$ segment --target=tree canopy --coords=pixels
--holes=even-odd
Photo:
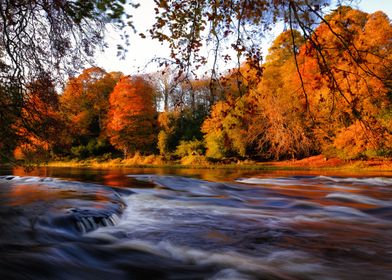
[[[156,22],[149,31],[152,38],[168,42],[171,49],[171,59],[185,72],[193,71],[191,67],[207,63],[208,59],[202,52],[202,46],[209,46],[215,57],[211,72],[212,78],[217,79],[217,60],[221,59],[225,62],[235,59],[239,67],[245,58],[249,65],[258,70],[260,76],[262,71],[261,67],[262,55],[260,42],[268,33],[275,23],[282,21],[291,28],[301,27],[305,35],[309,36],[315,26],[323,20],[323,13],[332,3],[328,0],[319,1],[307,0],[259,0],[255,1],[251,0],[244,1],[236,0],[211,1],[203,0],[193,1],[171,0],[156,1]],[[338,5],[344,5],[341,0]],[[236,54],[231,55],[233,49]]]
[[[45,0],[27,1],[21,0],[11,1],[5,0],[0,2],[0,120],[0,125],[6,132],[0,133],[0,154],[5,157],[9,148],[15,145],[15,140],[22,141],[26,139],[13,135],[13,126],[17,120],[23,119],[22,108],[27,111],[25,104],[29,94],[27,86],[35,81],[47,78],[56,83],[59,75],[76,73],[83,65],[87,61],[92,58],[96,47],[105,47],[104,38],[106,24],[111,24],[126,32],[125,26],[132,26],[131,18],[126,14],[125,5],[138,6],[131,1],[123,1],[91,0],[53,1]],[[126,43],[127,34],[123,35]],[[25,124],[19,120],[19,124]]]
[[[171,58],[160,61],[165,72],[152,75],[122,77],[122,73],[109,73],[97,67],[86,69],[77,77],[71,75],[59,99],[55,90],[59,75],[79,71],[81,66],[92,57],[96,47],[104,46],[105,24],[112,23],[124,32],[133,23],[125,11],[126,1],[91,0],[87,1],[40,1],[2,1],[0,15],[0,79],[0,155],[7,157],[16,147],[26,152],[42,149],[54,153],[60,141],[53,141],[53,135],[60,135],[54,122],[62,123],[69,136],[63,143],[71,151],[63,154],[80,157],[122,151],[126,154],[155,152],[157,147],[162,155],[199,155],[205,151],[208,157],[222,159],[229,157],[266,159],[279,158],[298,158],[321,152],[351,158],[379,154],[389,156],[392,146],[391,104],[392,80],[392,64],[391,47],[392,29],[390,19],[382,12],[368,14],[343,5],[341,0],[333,11],[331,1],[293,0],[239,1],[235,0],[209,1],[155,0],[156,21],[149,32],[151,37],[170,44]],[[286,28],[274,41],[264,61],[261,52],[261,40],[274,24],[282,21]],[[197,77],[194,72],[202,65],[212,66],[208,76]],[[236,62],[236,67],[219,72],[218,65],[220,61],[226,64],[232,60]],[[213,54],[212,61],[203,53],[206,49]],[[132,1],[127,4],[137,7]],[[165,112],[156,112],[161,107]]]
[[[156,115],[156,109],[153,102],[154,90],[147,81],[140,77],[132,77],[126,76],[121,79],[114,89],[110,96],[110,100],[109,119],[107,125],[107,132],[110,138],[110,142],[116,147],[124,152],[125,157],[130,154],[133,154],[137,151],[153,151],[155,143]]]

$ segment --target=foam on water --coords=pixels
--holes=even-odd
[[[370,177],[372,178],[364,177],[357,177],[355,178],[351,177],[345,178],[341,177],[337,177],[319,176],[319,178],[323,180],[336,182],[339,183],[346,183],[356,185],[361,185],[382,186],[392,186],[392,178],[378,177]]]
[[[325,197],[329,199],[339,200],[344,201],[356,203],[372,205],[379,206],[392,206],[392,201],[390,200],[382,200],[369,197],[364,195],[360,195],[351,193],[330,193],[325,196]]]
[[[392,179],[390,178],[377,177],[367,178],[368,177],[360,178],[346,178],[340,177],[318,176],[305,176],[297,177],[293,177],[285,178],[277,177],[279,178],[242,178],[236,179],[237,182],[245,184],[262,185],[290,186],[313,186],[315,183],[324,184],[331,187],[345,187],[349,190],[350,189],[356,189],[348,186],[356,185],[375,186],[392,186]],[[342,185],[334,185],[337,183]]]
[[[323,279],[317,277],[323,274],[328,273],[327,268],[315,262],[314,258],[311,256],[299,251],[292,251],[284,250],[277,252],[271,252],[264,257],[253,257],[235,252],[227,251],[217,252],[204,250],[183,246],[179,246],[171,242],[165,241],[160,241],[156,243],[135,239],[131,240],[120,240],[109,246],[115,250],[136,250],[162,257],[176,260],[182,263],[204,266],[211,266],[226,267],[208,279],[223,279],[222,276],[227,276],[231,279],[296,279],[289,275],[295,274],[302,275],[306,275],[310,279]],[[88,235],[97,238],[102,237],[109,240],[106,236],[94,232]],[[240,278],[231,278],[235,276]]]
[[[128,176],[142,181],[151,182],[159,186],[176,192],[183,191],[190,195],[191,194],[198,196],[205,196],[203,197],[222,195],[227,185],[221,183],[209,182],[201,180],[194,179],[182,177],[170,176],[144,175],[128,175]]]
[[[51,264],[70,274],[61,274],[59,279],[80,279],[89,278],[85,271],[99,270],[104,280],[110,276],[117,279],[160,279],[321,279],[387,279],[392,271],[388,266],[392,257],[392,219],[392,190],[389,186],[391,180],[387,178],[346,178],[314,176],[267,178],[243,178],[233,182],[212,182],[184,177],[149,175],[128,175],[135,180],[149,181],[148,187],[139,188],[131,186],[131,194],[117,193],[115,189],[106,186],[48,178],[7,176],[0,177],[0,181],[8,182],[5,195],[14,190],[23,194],[24,188],[42,188],[45,194],[52,192],[62,194],[48,202],[37,200],[23,205],[14,212],[29,221],[38,216],[38,234],[45,245],[39,244],[41,248],[49,248],[45,256],[40,255],[39,250],[31,255],[34,262],[38,254],[40,267]],[[54,229],[64,229],[70,217],[76,224],[79,233],[70,241],[62,235],[55,241],[46,237]],[[34,279],[52,278],[38,273]],[[0,214],[9,213],[9,209],[2,207]],[[8,253],[0,252],[0,258]],[[0,259],[0,265],[8,264]],[[72,265],[80,259],[78,266]]]
[[[114,226],[118,221],[118,217],[126,206],[121,197],[114,191],[106,186],[72,181],[66,181],[54,178],[37,177],[29,176],[24,177],[20,176],[0,176],[0,181],[7,183],[10,189],[3,195],[6,199],[6,203],[22,209],[29,209],[33,207],[36,223],[42,227],[49,227],[54,225],[52,224],[67,226],[69,230],[77,229],[79,232],[84,233],[94,230],[100,227]],[[99,198],[97,201],[93,198]]]
[[[293,186],[297,185],[304,186],[310,186],[313,184],[307,182],[294,179],[286,178],[240,178],[235,180],[237,181],[237,182],[245,184],[258,185],[267,185],[288,186]]]

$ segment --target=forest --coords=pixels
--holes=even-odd
[[[11,142],[1,146],[3,153],[3,159],[29,162],[96,158],[102,161],[118,158],[149,157],[155,162],[179,161],[184,164],[197,164],[207,162],[234,162],[241,160],[263,161],[297,159],[322,154],[327,158],[334,157],[347,159],[392,158],[392,27],[389,19],[382,11],[369,14],[346,6],[342,6],[327,15],[309,37],[303,30],[288,29],[275,38],[261,67],[255,68],[251,59],[241,62],[238,68],[228,69],[220,76],[192,76],[177,68],[166,65],[163,70],[128,77],[120,72],[108,72],[98,67],[85,68],[81,73],[70,77],[61,90],[51,77],[41,75],[25,86],[28,93],[20,113],[22,117],[8,123],[8,129],[15,132]]]

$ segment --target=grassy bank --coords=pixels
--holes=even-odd
[[[392,160],[383,159],[361,160],[343,160],[336,158],[326,158],[322,155],[306,158],[301,160],[283,161],[257,162],[247,160],[243,161],[212,162],[201,156],[196,156],[179,160],[168,160],[158,156],[144,156],[136,155],[135,157],[127,159],[116,159],[104,160],[97,158],[81,160],[53,161],[47,163],[47,166],[56,167],[81,167],[104,168],[123,168],[128,167],[151,168],[181,168],[226,169],[272,170],[311,170],[315,169],[332,170],[340,170],[344,169],[357,170],[392,171]]]

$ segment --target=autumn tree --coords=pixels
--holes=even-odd
[[[25,106],[22,110],[22,117],[14,124],[12,128],[15,132],[18,138],[25,139],[14,149],[14,154],[17,159],[24,159],[27,164],[49,159],[57,149],[63,148],[67,140],[67,132],[64,128],[65,122],[59,111],[59,103],[58,96],[54,84],[49,77],[46,76],[28,85],[28,95],[25,102]]]
[[[171,49],[171,60],[185,73],[192,73],[202,65],[206,65],[208,60],[201,46],[207,46],[209,51],[213,56],[211,75],[211,81],[219,80],[218,66],[220,60],[225,64],[231,61],[235,61],[239,70],[242,63],[246,62],[261,75],[262,54],[260,40],[268,34],[274,24],[278,22],[283,22],[291,28],[299,27],[306,35],[311,34],[314,27],[324,20],[325,11],[331,8],[331,1],[327,0],[320,1],[300,0],[285,0],[241,1],[237,0],[223,1],[211,1],[201,0],[197,1],[164,0],[156,2],[156,22],[149,32],[151,37],[158,40],[168,42]],[[338,6],[345,4],[351,1],[339,1]]]
[[[206,149],[207,147],[206,155],[212,158],[221,159],[225,157],[245,157],[249,156],[252,145],[247,136],[249,132],[249,126],[253,118],[254,118],[252,105],[250,102],[248,94],[237,98],[230,97],[225,101],[218,101],[213,107],[210,115],[204,122],[202,126],[202,131],[205,135]]]
[[[157,72],[149,77],[158,94],[160,102],[157,107],[164,111],[159,113],[158,122],[159,127],[158,142],[158,148],[161,154],[166,155],[172,155],[176,151],[176,147],[182,142],[187,142],[195,140],[200,140],[204,137],[201,132],[201,125],[213,104],[216,100],[216,97],[211,95],[209,88],[209,81],[206,79],[199,79],[197,80],[189,79],[185,76],[179,76],[179,73],[168,67],[161,71]]]
[[[301,64],[302,89],[308,97],[310,116],[314,125],[314,132],[324,149],[336,148],[342,151],[343,147],[351,152],[348,157],[365,155],[366,151],[381,151],[390,150],[392,146],[389,114],[391,106],[390,88],[391,75],[389,70],[391,66],[391,51],[392,27],[386,15],[381,12],[369,14],[347,7],[342,7],[328,16],[328,21],[321,24],[316,30],[313,40],[320,42],[323,46],[322,50],[318,49],[309,41],[310,46],[299,55],[298,59]],[[319,59],[328,64],[329,68],[320,67]],[[355,138],[363,140],[351,141],[353,133],[361,133]]]
[[[219,101],[212,108],[210,116],[204,121],[202,128],[203,133],[205,133],[205,140],[207,149],[206,154],[207,157],[218,159],[221,159],[229,155],[230,151],[230,145],[227,133],[224,128],[223,123],[225,117],[231,109],[229,104],[223,101]]]
[[[210,79],[219,82],[226,98],[214,105],[209,118],[202,124],[207,144],[207,155],[221,158],[230,155],[246,155],[249,149],[265,158],[304,157],[334,147],[339,150],[346,146],[356,156],[373,151],[385,154],[391,149],[390,98],[391,78],[390,21],[381,11],[371,15],[341,5],[329,15],[323,15],[321,6],[309,1],[251,1],[246,3],[234,1],[216,3],[197,1],[181,6],[179,1],[159,1],[156,29],[151,31],[153,37],[169,42],[172,49],[172,57],[186,72],[192,63],[203,64],[204,60],[199,51],[205,39],[215,42],[217,55],[221,50],[218,45],[233,38],[237,41],[231,45],[237,52],[238,68],[222,77]],[[289,29],[276,39],[264,64],[260,66],[260,57],[256,47],[251,46],[252,35],[259,36],[265,31],[260,27],[275,20],[268,20],[268,15],[284,19]],[[247,113],[254,114],[250,121]],[[248,31],[258,26],[254,33]],[[357,140],[352,142],[353,134]],[[224,60],[228,57],[223,52]],[[298,26],[299,32],[293,28]]]
[[[69,120],[70,123],[73,130],[73,134],[81,136],[85,135],[90,136],[98,137],[101,131],[103,130],[105,121],[109,106],[109,97],[121,75],[116,75],[116,73],[106,73],[106,71],[97,67],[93,67],[84,70],[78,77],[69,79],[69,80],[61,96],[61,107],[64,114]]]
[[[270,48],[264,66],[263,75],[257,87],[251,89],[250,98],[254,111],[254,117],[251,123],[247,137],[257,148],[257,153],[264,158],[273,158],[273,159],[301,157],[307,156],[316,151],[317,147],[312,138],[311,128],[307,126],[306,117],[306,102],[300,90],[300,86],[295,80],[297,73],[294,56],[298,53],[299,49],[304,43],[304,38],[297,30],[283,32],[275,39]]]
[[[210,81],[216,84],[221,78],[217,69],[220,60],[225,65],[233,60],[237,63],[238,89],[240,93],[246,93],[242,88],[241,68],[244,62],[252,68],[260,79],[263,72],[260,40],[270,31],[274,23],[283,22],[289,31],[288,39],[292,41],[291,53],[295,54],[299,48],[295,41],[295,29],[299,30],[307,43],[303,48],[303,53],[312,54],[316,80],[322,76],[327,88],[324,92],[332,102],[328,104],[330,111],[340,111],[345,114],[349,114],[351,119],[359,120],[370,128],[365,122],[355,104],[357,99],[349,97],[347,88],[355,89],[352,82],[358,79],[364,82],[370,78],[374,81],[378,80],[382,83],[388,83],[389,78],[382,75],[375,68],[381,65],[386,69],[390,66],[390,60],[385,54],[377,53],[376,44],[372,44],[372,49],[367,48],[365,41],[371,42],[372,35],[367,30],[368,37],[358,35],[362,32],[359,26],[368,30],[372,29],[370,24],[365,28],[366,17],[343,5],[350,5],[352,1],[338,1],[335,11],[333,1],[314,1],[306,0],[274,1],[270,0],[256,1],[194,1],[156,1],[156,22],[150,30],[151,37],[168,43],[171,49],[171,60],[185,73],[193,75],[198,68],[209,61],[204,53],[204,47],[208,47],[208,54],[214,53]],[[313,102],[309,95],[312,91],[304,82],[310,82],[305,73],[298,76],[308,115],[314,119],[311,113]],[[379,15],[374,15],[371,21],[376,22],[387,29],[380,30],[380,36],[376,34],[375,38],[388,40],[387,30],[391,24]],[[307,67],[300,61],[303,57],[294,56],[294,63],[297,72],[301,73],[300,67]],[[337,69],[335,64],[341,62],[346,66]],[[313,125],[317,125],[319,121],[313,121]],[[350,76],[350,83],[345,79]],[[361,85],[365,90],[367,85]]]
[[[289,30],[279,35],[272,45],[263,68],[263,75],[257,84],[252,84],[252,74],[257,78],[257,73],[245,64],[236,72],[227,76],[226,81],[227,100],[216,104],[203,126],[207,147],[207,155],[219,158],[230,155],[245,155],[251,149],[253,155],[258,155],[264,158],[298,158],[322,151],[327,152],[332,147],[338,150],[338,155],[347,158],[373,154],[388,155],[391,149],[390,86],[390,51],[391,27],[389,20],[381,11],[371,15],[346,7],[342,7],[335,11],[317,28],[311,40],[305,38],[297,31]],[[378,33],[374,31],[376,25],[384,27]],[[236,89],[234,85],[236,81],[242,82]],[[246,114],[252,114],[251,121]],[[345,43],[349,43],[345,48],[341,45]],[[314,39],[320,44],[315,46]],[[329,64],[326,69],[322,64]],[[370,32],[378,35],[371,36]]]
[[[142,78],[137,76],[135,77],[127,76],[120,79],[110,96],[110,106],[107,125],[107,132],[110,138],[110,142],[117,148],[123,151],[125,157],[138,151],[144,153],[153,151],[156,143],[156,109],[153,102],[154,90],[150,84]]]
[[[95,47],[105,47],[104,36],[107,24],[112,24],[125,32],[124,28],[132,24],[131,18],[126,18],[125,5],[137,6],[130,0],[126,5],[124,1],[77,0],[73,1],[49,1],[45,0],[29,1],[15,0],[17,1],[0,1],[0,74],[1,96],[2,103],[0,107],[0,126],[6,128],[6,132],[0,133],[0,154],[8,158],[7,151],[16,141],[23,142],[23,138],[17,137],[10,128],[15,122],[24,123],[22,110],[26,110],[26,104],[29,92],[28,85],[45,76],[50,76],[55,84],[63,74],[74,73],[80,69],[86,61],[90,61],[94,54]],[[25,127],[27,131],[31,127]]]
[[[110,146],[104,131],[109,105],[109,96],[117,82],[123,74],[117,72],[109,73],[98,67],[86,69],[77,77],[70,78],[60,98],[61,104],[61,111],[68,124],[67,129],[72,138],[72,143],[71,151],[74,156],[81,157],[95,156],[110,152]]]

